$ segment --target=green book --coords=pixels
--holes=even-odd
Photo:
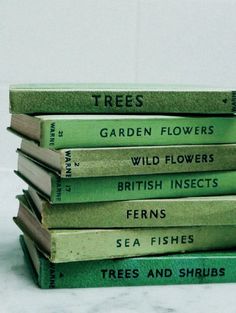
[[[77,228],[116,228],[149,227],[191,226],[210,225],[232,225],[236,219],[236,196],[197,197],[169,199],[156,199],[103,202],[85,203],[63,204],[52,204],[40,196],[33,188],[29,188],[28,191],[24,191],[24,196],[18,196],[20,203],[34,211],[38,215],[41,222],[44,227],[54,229]]]
[[[62,149],[58,150],[42,148],[32,141],[22,140],[20,151],[48,166],[62,177],[87,177],[110,176],[135,175],[164,173],[210,171],[221,170],[236,170],[236,144],[198,145],[153,146],[127,147],[94,148],[66,149]]]
[[[125,200],[156,198],[172,198],[194,196],[208,196],[213,195],[236,194],[236,171],[195,172],[191,173],[176,173],[148,175],[125,176],[78,178],[62,178],[19,153],[18,164],[18,170],[16,173],[28,183],[43,194],[50,202],[55,203],[96,202],[102,201]]]
[[[14,219],[15,222],[22,231],[31,238],[50,261],[54,263],[95,260],[136,256],[140,256],[169,253],[188,251],[198,251],[205,250],[224,249],[236,247],[236,225],[218,226],[197,226],[175,227],[138,228],[98,229],[48,229],[43,226],[35,213],[21,203],[17,215]]]
[[[222,251],[200,252],[159,256],[139,257],[127,258],[112,260],[86,261],[62,263],[55,264],[50,262],[35,246],[33,242],[27,237],[20,235],[20,241],[25,257],[26,262],[36,283],[42,288],[46,289],[51,288],[71,288],[106,287],[132,286],[151,285],[195,284],[212,283],[227,283],[236,282],[236,250]]]
[[[42,147],[55,149],[89,147],[131,146],[146,146],[192,144],[205,144],[236,143],[236,116],[225,117],[209,116],[211,117],[188,116],[138,115],[51,115],[31,116],[23,114],[13,114],[11,120],[11,125],[10,129],[24,137],[34,140]]]
[[[36,84],[26,85],[14,85],[10,86],[10,111],[13,113],[109,113],[201,113],[207,114],[212,113],[231,113],[236,111],[236,100],[235,91],[227,89],[190,87],[180,86],[168,86],[141,84],[99,84],[46,84],[40,85]]]

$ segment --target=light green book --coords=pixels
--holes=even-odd
[[[156,199],[103,202],[83,203],[65,204],[52,204],[40,196],[31,186],[28,191],[24,191],[24,196],[18,196],[21,205],[31,208],[39,218],[42,225],[46,228],[54,229],[77,228],[117,228],[150,227],[190,226],[224,225],[229,225],[236,224],[236,196],[197,197],[169,199]]]
[[[177,252],[223,249],[236,247],[236,225],[224,226],[197,226],[175,227],[137,228],[111,229],[57,229],[49,230],[42,225],[36,215],[24,205],[20,205],[17,217],[14,220],[21,230],[33,240],[39,248],[51,262],[56,263],[116,258],[151,255]]]
[[[203,88],[196,86],[168,86],[145,84],[105,84],[42,84],[14,85],[10,86],[10,111],[13,113],[93,113],[189,113],[201,113],[205,114],[214,113],[218,114],[223,113],[231,113],[236,111],[236,100],[235,91],[222,88]]]
[[[52,263],[36,248],[34,243],[26,236],[20,235],[20,241],[25,257],[28,266],[36,283],[40,287],[45,289],[52,288],[78,288],[101,287],[135,286],[148,285],[162,285],[185,284],[224,283],[236,282],[236,249],[227,251],[212,251],[172,254],[153,256],[87,261],[60,263]]]
[[[44,195],[50,202],[55,203],[96,202],[102,201],[125,200],[156,198],[172,198],[194,196],[208,196],[213,195],[236,194],[236,171],[195,172],[189,173],[176,173],[148,175],[118,176],[78,178],[62,178],[30,159],[20,154],[19,153],[18,164],[18,170],[16,173],[30,185],[34,187]]]
[[[14,114],[12,116],[10,129],[27,138],[35,141],[42,147],[56,149],[68,148],[91,147],[130,146],[146,146],[192,144],[203,144],[236,143],[236,120],[235,116],[225,117],[220,117],[212,116],[208,117],[150,115],[50,115],[32,116],[21,114]]]
[[[56,171],[60,177],[87,177],[110,176],[135,175],[163,173],[188,172],[227,170],[236,170],[236,144],[198,145],[153,146],[127,147],[94,148],[64,149],[57,150],[42,148],[35,143],[24,139],[21,144],[20,151],[50,167],[51,169]]]

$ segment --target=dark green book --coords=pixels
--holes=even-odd
[[[194,196],[202,196],[236,194],[236,171],[195,172],[184,173],[146,175],[103,177],[75,178],[62,178],[23,155],[19,154],[17,174],[24,179],[29,184],[42,193],[50,202],[55,203],[97,202],[102,201],[125,200],[155,198],[172,198]]]
[[[97,147],[132,146],[151,146],[197,144],[219,144],[236,143],[236,116],[202,116],[150,115],[78,115],[43,115],[31,116],[24,114],[12,114],[10,129],[21,136],[36,141],[41,147],[53,149],[74,148],[88,147],[89,148]]]
[[[46,259],[40,251],[36,249],[33,242],[27,237],[20,236],[20,241],[25,257],[27,264],[30,269],[36,283],[42,288],[63,288],[108,287],[151,285],[193,284],[214,283],[225,283],[236,282],[236,250],[219,252],[205,252],[165,255],[166,256],[139,257],[110,260],[72,262],[55,264]]]
[[[14,85],[10,86],[10,111],[13,113],[137,113],[202,113],[206,114],[213,113],[231,113],[236,111],[236,97],[234,91],[227,89],[207,88],[176,86],[168,86],[141,84],[99,84],[48,84],[41,85],[37,84],[23,85]]]

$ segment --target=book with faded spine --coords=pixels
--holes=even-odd
[[[192,144],[205,144],[236,143],[236,120],[235,116],[226,116],[222,117],[212,116],[195,116],[133,115],[45,115],[31,116],[23,114],[12,114],[10,129],[11,130],[22,136],[35,141],[42,147],[56,149],[70,148],[89,147],[136,146],[146,146]]]
[[[57,172],[60,177],[87,177],[110,176],[135,175],[147,174],[204,171],[227,170],[236,170],[236,144],[198,145],[153,146],[96,148],[64,149],[57,150],[41,148],[34,142],[23,139],[21,144],[20,151],[37,160],[45,164]]]
[[[44,289],[55,288],[75,288],[131,286],[152,285],[196,284],[207,283],[225,283],[236,282],[236,250],[201,252],[196,252],[181,254],[175,254],[156,256],[126,258],[120,259],[112,259],[92,261],[85,261],[61,263],[52,263],[37,249],[32,241],[26,236],[20,235],[20,243],[25,256],[26,263],[31,272],[35,282],[39,287]]]
[[[224,249],[236,247],[236,225],[198,226],[174,227],[136,228],[108,229],[48,229],[43,226],[35,213],[26,206],[20,205],[17,216],[13,219],[20,229],[34,241],[39,248],[51,262],[56,263],[72,262],[77,261],[100,260],[100,259],[130,257],[179,252]]]
[[[197,197],[169,199],[158,199],[140,200],[120,201],[85,203],[63,204],[51,204],[37,193],[33,188],[29,187],[28,191],[24,191],[24,195],[18,196],[20,205],[32,210],[38,217],[44,227],[52,229],[81,228],[117,228],[150,227],[194,226],[221,225],[232,225],[236,219],[236,196]]]
[[[186,86],[169,86],[145,84],[99,84],[47,84],[41,85],[37,84],[19,85],[14,85],[10,86],[10,112],[15,113],[25,113],[29,114],[40,113],[118,113],[133,113],[137,114],[142,113],[188,113],[219,114],[236,112],[236,95],[235,91],[222,88],[206,88]]]
[[[156,198],[173,198],[193,196],[202,196],[236,194],[236,187],[235,183],[236,177],[236,171],[220,171],[202,172],[180,173],[159,174],[149,175],[113,176],[101,177],[75,178],[62,178],[27,157],[19,153],[18,162],[18,170],[15,172],[30,185],[43,194],[50,202],[54,203],[97,202],[102,201],[125,200]]]

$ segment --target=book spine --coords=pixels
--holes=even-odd
[[[226,197],[222,196],[217,198],[213,197],[199,198],[188,198],[168,200],[169,199],[156,200],[124,201],[76,204],[58,205],[52,205],[46,202],[42,214],[42,223],[45,227],[54,229],[63,228],[120,228],[125,227],[129,228],[136,227],[168,227],[172,226],[227,225],[232,225],[232,221],[236,221],[236,197]]]
[[[58,263],[93,260],[98,260],[110,258],[116,258],[168,253],[187,251],[197,251],[204,250],[225,249],[235,247],[236,241],[236,226],[192,226],[187,227],[153,228],[115,229],[103,230],[99,229],[91,230],[55,231],[51,231],[51,249],[50,260],[54,263]]]
[[[69,119],[59,120],[47,120],[43,121],[42,139],[40,145],[47,148],[56,149],[86,147],[135,146],[177,145],[186,144],[194,144],[235,143],[236,125],[236,119],[233,117],[206,117],[202,118],[198,117],[184,117],[154,118],[148,117],[144,119],[129,118],[119,119],[74,120]]]
[[[92,178],[61,178],[55,175],[52,181],[51,203],[97,202],[102,201],[125,200],[156,198],[172,198],[196,196],[225,195],[223,194],[236,194],[236,187],[235,183],[236,177],[236,171],[218,171],[214,172],[202,172],[166,174],[131,176],[98,177]]]
[[[137,113],[202,113],[206,114],[215,113],[215,114],[236,112],[236,101],[235,92],[229,91],[177,91],[123,91],[106,90],[102,91],[90,90],[85,91],[73,90],[30,90],[10,89],[10,113],[17,113],[73,113]]]
[[[212,171],[219,170],[236,170],[236,144],[228,145],[198,145],[176,146],[144,147],[119,148],[83,149],[69,149],[60,151],[61,169],[60,173],[62,177],[86,177],[109,176],[135,175],[176,172]]]
[[[39,273],[34,274],[34,278],[36,275],[37,283],[41,288],[45,289],[49,289],[58,288],[56,285],[56,279],[57,281],[59,277],[60,279],[60,271],[58,276],[57,272],[56,274],[56,269],[55,265],[56,264],[51,262],[42,255],[41,255],[39,251],[38,254],[40,254],[40,259],[39,257],[40,262]],[[32,261],[28,260],[28,262],[32,268],[33,266]],[[27,257],[26,253],[28,252],[24,251],[26,257]],[[66,288],[66,284],[65,287],[63,287],[61,288]],[[30,257],[29,254],[28,257]],[[68,280],[67,283],[68,285]]]
[[[236,255],[215,255],[211,256],[210,253],[201,253],[194,255],[190,254],[180,256],[174,255],[156,257],[140,258],[133,258],[114,260],[75,262],[55,264],[45,260],[42,265],[42,270],[39,283],[41,288],[75,288],[98,287],[138,286],[147,285],[162,285],[185,284],[218,283],[225,283],[236,282]],[[49,270],[53,266],[53,273],[48,275]]]

